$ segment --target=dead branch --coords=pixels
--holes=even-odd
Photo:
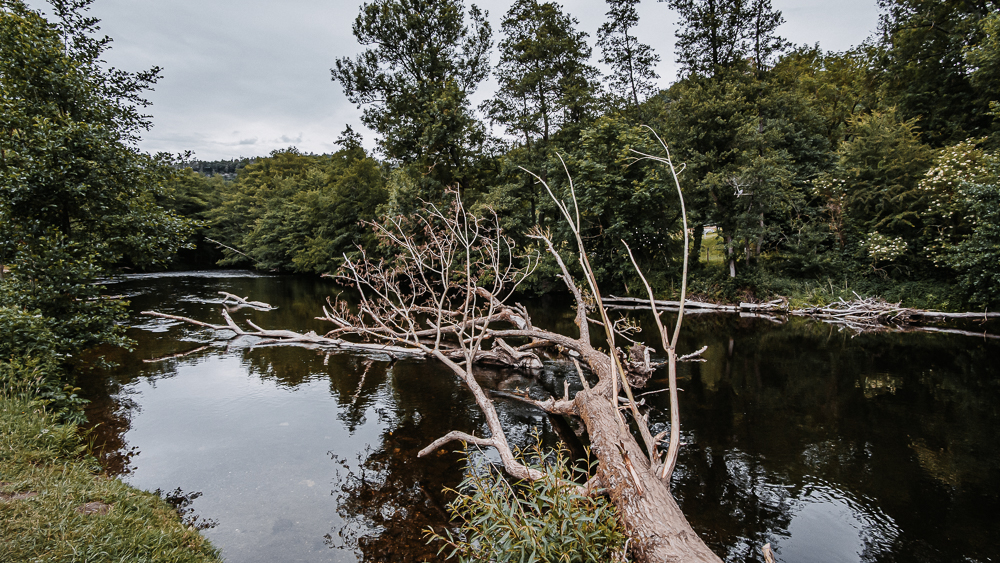
[[[982,332],[922,326],[915,323],[954,320],[987,320],[1000,318],[1000,312],[968,312],[954,313],[922,310],[903,307],[898,303],[889,303],[879,298],[858,298],[850,301],[843,300],[824,306],[809,306],[797,309],[789,309],[786,300],[780,299],[762,303],[750,303],[742,302],[737,305],[722,305],[689,300],[684,301],[685,315],[711,313],[736,313],[745,318],[759,318],[781,324],[788,315],[807,317],[829,324],[837,325],[856,333],[879,332],[890,330],[937,332],[988,338],[1000,338],[999,336]],[[632,297],[612,296],[604,299],[604,306],[610,310],[651,310],[650,301]],[[654,305],[658,312],[679,312],[680,301],[654,300]]]
[[[321,336],[312,331],[302,333],[286,330],[269,330],[263,329],[248,321],[255,331],[245,331],[235,323],[227,311],[222,310],[221,314],[228,323],[224,325],[215,325],[189,318],[161,313],[154,311],[142,311],[142,315],[150,316],[175,320],[219,331],[233,331],[235,336],[251,336],[265,339],[257,344],[283,343],[284,344],[299,343],[372,353],[382,353],[394,357],[425,357],[426,353],[422,350],[408,347],[403,347],[377,343],[359,343]]]
[[[692,353],[677,358],[677,361],[680,362],[691,361],[702,362],[707,361],[700,356],[707,350],[708,346],[703,346],[702,348]]]
[[[249,307],[261,310],[272,310],[276,308],[269,304],[258,301],[248,301],[246,296],[242,298],[236,295],[227,292],[219,291],[218,294],[225,296],[222,303],[225,304],[231,301],[237,303],[237,308],[244,307]]]
[[[807,307],[790,311],[791,315],[809,317],[830,324],[838,325],[851,330],[856,333],[877,332],[888,330],[921,330],[931,332],[947,332],[971,336],[985,336],[977,332],[914,326],[913,323],[922,320],[979,319],[984,321],[994,318],[1000,318],[1000,313],[972,313],[949,313],[934,311],[927,311],[903,307],[898,303],[890,303],[880,298],[862,298],[855,293],[856,299],[851,301],[840,300],[825,306]],[[993,335],[984,335],[988,338]]]
[[[172,359],[183,357],[203,351],[212,347],[209,345],[204,345],[188,351],[179,353],[172,354],[150,359],[143,359],[143,363],[156,363]]]
[[[543,400],[539,400],[533,399],[525,393],[520,393],[494,390],[490,393],[495,396],[507,398],[531,405],[549,414],[572,415],[577,415],[573,401],[566,398],[559,400],[553,397]]]
[[[248,255],[236,249],[211,238],[205,237],[206,241],[213,243],[220,247],[245,257],[252,261],[254,263],[258,262]]]

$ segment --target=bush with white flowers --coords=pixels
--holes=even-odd
[[[901,237],[892,237],[875,232],[871,234],[866,238],[863,246],[867,253],[874,263],[884,262],[891,262],[906,252],[908,245]]]

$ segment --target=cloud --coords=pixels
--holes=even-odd
[[[119,69],[137,71],[160,65],[163,77],[148,95],[154,127],[138,146],[149,152],[193,150],[203,160],[237,158],[241,146],[262,155],[293,143],[304,152],[324,153],[336,150],[333,141],[348,124],[364,136],[365,148],[373,149],[377,136],[361,124],[361,111],[347,100],[340,85],[330,80],[330,69],[339,57],[353,57],[363,50],[350,31],[362,0],[295,0],[287,3],[270,0],[172,0],[168,2],[138,2],[134,0],[102,0],[93,4],[89,14],[101,19],[101,32],[115,39],[104,59]],[[774,7],[783,10],[787,22],[778,31],[796,44],[820,42],[824,49],[843,50],[864,40],[876,27],[878,12],[873,0],[775,0]],[[640,21],[635,34],[660,54],[660,86],[667,87],[677,74],[673,51],[676,16],[663,2],[644,2],[639,5]],[[604,21],[607,4],[596,0],[565,0],[565,10],[580,20],[579,29],[588,33],[593,46],[598,26]],[[500,37],[500,23],[513,0],[466,0],[488,9],[496,43]],[[483,83],[472,98],[474,107],[492,95],[497,84],[491,79]],[[32,7],[45,8],[43,0],[28,0]],[[288,136],[287,131],[299,131],[295,138]],[[595,63],[601,54],[594,48]]]

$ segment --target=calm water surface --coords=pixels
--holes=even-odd
[[[399,361],[290,346],[255,346],[256,340],[139,315],[146,308],[221,324],[221,290],[277,305],[276,311],[234,310],[238,324],[249,319],[264,327],[325,331],[331,327],[314,319],[325,297],[341,290],[336,284],[312,278],[260,276],[245,272],[192,272],[134,277],[114,284],[112,291],[131,296],[131,336],[139,343],[134,352],[109,353],[121,366],[110,373],[94,373],[85,383],[107,466],[138,488],[197,493],[192,513],[217,525],[204,531],[232,562],[310,561],[436,561],[436,546],[425,546],[422,530],[446,524],[443,489],[462,480],[462,456],[446,450],[419,460],[415,452],[450,429],[485,435],[485,425],[469,394],[450,373],[431,361]],[[681,365],[683,447],[674,492],[696,530],[728,561],[761,561],[759,547],[769,541],[785,563],[980,561],[1000,561],[1000,341],[941,334],[853,335],[799,319],[783,324],[728,315],[702,315],[686,318],[681,351],[708,346],[707,362]],[[580,382],[566,365],[554,360],[536,374],[485,370],[480,377],[487,387],[561,392],[564,378],[577,390]],[[553,420],[520,404],[500,402],[499,409],[515,444],[528,446],[537,432],[548,445],[559,440]],[[534,304],[534,324],[572,334],[570,309],[549,301]],[[666,428],[665,394],[650,394],[654,433]],[[646,391],[665,387],[665,374],[657,374]],[[143,361],[191,351],[188,355],[151,362]]]

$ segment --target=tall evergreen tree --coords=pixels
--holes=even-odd
[[[568,124],[579,123],[590,114],[597,70],[588,63],[591,53],[586,33],[576,30],[577,20],[563,12],[557,3],[532,0],[517,0],[508,12],[502,24],[504,37],[500,43],[500,60],[495,72],[499,87],[496,97],[483,106],[493,122],[503,124],[511,135],[523,140],[528,148],[537,139],[547,142],[558,129]]]
[[[777,27],[784,22],[781,12],[773,8],[769,0],[668,0],[669,4],[681,17],[681,25],[676,32],[677,60],[685,74],[713,76],[727,68],[749,60],[759,72],[771,65],[775,57],[788,47],[789,42],[776,35]]]
[[[413,166],[415,171],[439,187],[456,183],[467,186],[476,150],[483,143],[484,131],[471,109],[467,98],[489,73],[489,53],[491,46],[491,29],[484,13],[474,6],[468,11],[470,25],[466,25],[463,0],[378,0],[364,5],[352,28],[360,44],[372,46],[354,59],[339,58],[332,72],[333,79],[341,83],[349,100],[364,109],[363,122],[381,135],[380,146],[389,159]]]
[[[791,46],[790,42],[776,34],[777,28],[785,21],[780,11],[773,8],[770,0],[751,0],[749,4],[750,25],[745,37],[748,52],[752,55],[754,66],[759,72],[768,69],[774,64],[776,56],[782,53]]]
[[[654,52],[650,46],[639,42],[629,31],[638,24],[639,19],[636,7],[640,0],[606,0],[610,8],[607,14],[608,20],[598,29],[597,44],[602,50],[601,62],[608,65],[612,68],[609,84],[613,94],[628,101],[634,107],[638,107],[642,101],[657,91],[655,80],[659,78],[654,66],[660,61],[659,55]]]

